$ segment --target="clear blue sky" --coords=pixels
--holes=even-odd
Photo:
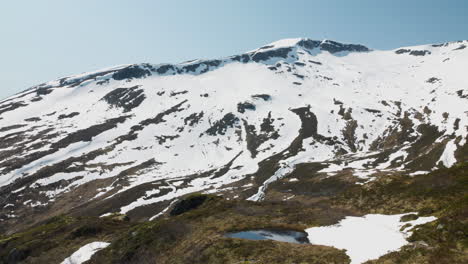
[[[244,52],[282,38],[307,37],[320,40],[326,38],[344,42],[359,43],[375,49],[391,49],[403,46],[444,42],[468,38],[468,0],[394,0],[390,1],[364,0],[328,0],[324,1],[304,0],[151,0],[0,0],[0,99],[33,85],[60,77],[120,64],[147,62],[155,63],[183,61],[198,58],[215,58]]]

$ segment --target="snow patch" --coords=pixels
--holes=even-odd
[[[105,248],[110,245],[110,243],[104,242],[93,242],[88,244],[87,244],[82,247],[75,252],[69,257],[64,260],[61,264],[81,264],[91,259],[92,255],[98,251]]]
[[[444,166],[448,168],[455,164],[457,161],[454,154],[457,149],[457,146],[454,141],[456,140],[450,140],[446,145],[444,151],[441,156],[437,163],[442,162]]]
[[[407,213],[405,214],[390,215],[372,214],[366,215],[362,217],[355,217],[349,216],[342,220],[337,225],[310,228],[305,230],[308,234],[308,237],[311,244],[332,246],[341,249],[345,249],[347,254],[351,259],[351,264],[355,264],[362,263],[368,260],[376,259],[384,255],[389,252],[397,250],[409,242],[405,239],[412,234],[409,227],[400,232],[402,225],[410,224],[413,226],[424,224],[438,219],[432,216],[428,217],[420,217],[416,220],[405,222],[400,222],[400,218],[405,215],[414,213]]]

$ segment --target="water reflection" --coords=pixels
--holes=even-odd
[[[306,232],[302,232],[293,230],[281,229],[259,229],[255,230],[249,230],[237,232],[228,233],[224,236],[232,238],[237,238],[253,240],[273,240],[283,242],[293,243],[300,244],[308,244],[309,242]]]

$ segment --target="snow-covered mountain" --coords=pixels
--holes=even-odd
[[[315,169],[309,172],[324,178],[345,176],[351,182],[363,184],[376,178],[401,173],[420,174],[467,159],[468,103],[468,79],[464,74],[468,66],[468,41],[400,48],[393,50],[373,50],[361,45],[305,39],[285,39],[243,54],[215,60],[198,60],[177,64],[143,64],[127,65],[66,77],[36,86],[0,102],[0,220],[10,226],[25,221],[35,222],[57,214],[73,211],[101,215],[117,212],[148,219],[156,216],[180,196],[194,192],[218,193],[230,198],[257,200],[268,199],[269,184],[286,177],[302,164],[315,164]]]

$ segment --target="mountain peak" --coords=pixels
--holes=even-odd
[[[300,47],[309,51],[317,48],[321,51],[327,51],[331,53],[346,52],[367,52],[372,50],[360,44],[348,44],[342,43],[335,41],[326,39],[322,40],[315,40],[308,38],[289,38],[287,39],[282,39],[271,43],[260,48],[254,51],[263,51],[282,48],[287,48]]]

